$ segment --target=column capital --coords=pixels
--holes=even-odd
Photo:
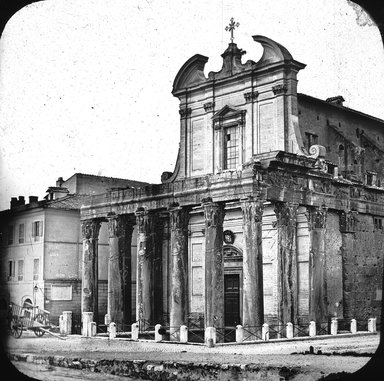
[[[297,212],[299,205],[298,203],[290,202],[276,202],[275,205],[274,210],[277,218],[277,222],[278,226],[284,225],[289,226],[296,224]]]
[[[202,205],[204,209],[205,220],[206,224],[207,227],[211,227],[222,226],[224,218],[225,212],[223,203],[219,203],[213,202],[211,198],[210,198],[203,200]]]
[[[188,229],[189,215],[190,208],[188,207],[183,207],[178,204],[171,204],[168,209],[168,211],[170,215],[171,225],[171,229],[174,230],[182,230],[187,231]]]
[[[308,224],[308,228],[309,230],[318,229],[323,229],[326,227],[326,223],[327,215],[328,208],[324,206],[313,207],[309,206],[304,214],[307,218]]]
[[[112,213],[107,216],[108,224],[109,238],[125,236],[124,235],[126,234],[127,230],[133,230],[134,226],[136,223],[133,215],[131,214],[116,215],[115,213]]]
[[[243,217],[244,222],[249,219],[254,218],[255,222],[261,222],[264,208],[264,201],[258,198],[254,198],[253,196],[249,196],[240,200]]]
[[[356,233],[357,217],[358,212],[354,211],[342,211],[340,214],[339,220],[340,230],[341,233]]]
[[[81,225],[82,235],[83,239],[96,239],[98,238],[101,225],[101,220],[97,219],[88,219],[90,220],[85,220],[81,221]]]

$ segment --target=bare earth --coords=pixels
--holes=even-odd
[[[250,344],[217,346],[212,348],[200,345],[194,345],[146,342],[135,342],[124,339],[92,338],[85,338],[75,335],[70,336],[63,340],[48,335],[38,338],[32,333],[27,332],[19,339],[10,337],[4,347],[6,354],[28,354],[44,356],[60,356],[93,360],[110,359],[123,360],[170,361],[185,362],[197,364],[211,363],[228,364],[255,364],[266,367],[301,367],[301,372],[294,380],[316,380],[326,375],[343,372],[353,373],[365,365],[376,350],[379,343],[379,334],[362,335],[351,337],[339,337],[316,340],[273,342],[265,342]],[[97,378],[97,374],[73,369],[50,367],[17,361],[12,363],[26,375],[27,370],[31,372],[30,376],[43,380],[57,380],[80,379],[106,380],[120,378],[116,376],[109,378]],[[302,354],[312,346],[315,354]],[[316,354],[320,350],[324,355]]]

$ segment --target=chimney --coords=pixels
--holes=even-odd
[[[19,196],[18,201],[18,205],[25,205],[25,200],[24,196]]]
[[[30,204],[38,202],[38,196],[29,196],[29,204]]]
[[[63,177],[59,177],[56,182],[56,186],[59,187],[61,187],[64,182]]]
[[[10,207],[11,209],[17,206],[18,206],[18,201],[17,197],[12,197],[10,203]]]
[[[340,94],[339,96],[331,97],[326,99],[326,102],[334,105],[342,107],[345,100]]]

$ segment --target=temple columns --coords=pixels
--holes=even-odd
[[[309,316],[311,320],[320,323],[325,323],[328,317],[327,306],[327,300],[325,268],[325,250],[326,228],[326,222],[327,208],[308,208],[307,216],[308,220],[308,225],[310,236],[309,276],[309,288],[310,292],[309,299]]]
[[[108,282],[108,313],[112,322],[119,324],[131,324],[132,314],[131,291],[131,275],[132,271],[131,258],[131,247],[132,233],[134,228],[135,220],[129,215],[113,215],[108,218],[109,242]]]
[[[98,240],[101,222],[100,220],[93,219],[91,220],[87,220],[81,221],[81,225],[83,242],[82,275],[82,312],[93,312],[93,320],[98,323]]]
[[[223,232],[224,208],[224,204],[215,203],[209,199],[203,203],[205,219],[205,327],[213,327],[220,328],[224,327],[224,271],[223,248]]]
[[[277,202],[275,206],[275,212],[277,219],[278,245],[278,268],[277,272],[278,276],[278,321],[285,324],[290,322],[295,324],[297,316],[297,255],[296,246],[297,224],[297,214],[298,204],[290,203]]]
[[[264,322],[263,284],[263,266],[262,243],[262,227],[263,201],[249,198],[240,201],[243,215],[243,326],[256,326],[261,327]]]
[[[170,289],[170,326],[171,340],[178,340],[179,327],[182,325],[187,325],[188,313],[188,232],[189,210],[178,206],[174,206],[169,209],[170,214],[171,232],[170,238],[171,242],[171,278]]]
[[[141,322],[141,329],[154,324],[156,320],[161,318],[160,313],[161,301],[161,267],[157,266],[161,261],[161,243],[159,239],[161,235],[162,227],[157,214],[149,212],[143,209],[138,209],[136,213],[138,230],[137,239],[137,271],[136,314],[137,320]]]

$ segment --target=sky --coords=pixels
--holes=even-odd
[[[171,95],[173,81],[181,66],[192,56],[198,53],[209,57],[204,72],[219,71],[222,65],[221,55],[231,40],[225,28],[232,16],[241,25],[235,31],[235,43],[248,53],[242,59],[257,61],[262,53],[261,46],[252,39],[252,35],[264,35],[285,46],[296,60],[308,66],[298,74],[298,91],[322,99],[342,94],[345,106],[384,119],[384,50],[378,29],[360,8],[348,0],[233,0],[178,1],[166,0],[45,0],[25,7],[13,16],[6,25],[0,43],[0,210],[7,209],[11,197],[35,195],[42,199],[47,188],[55,184],[58,177],[69,178],[76,172],[159,183],[162,171],[173,171],[179,145],[179,126],[178,99]]]

